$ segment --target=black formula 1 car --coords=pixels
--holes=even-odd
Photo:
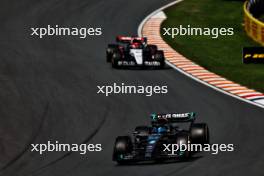
[[[178,145],[187,144],[200,144],[201,146],[204,144],[209,144],[209,130],[207,124],[203,123],[194,123],[195,119],[195,113],[188,113],[178,114],[177,113],[171,114],[152,114],[151,118],[152,120],[152,126],[140,126],[136,127],[133,133],[133,137],[127,136],[121,136],[117,137],[114,146],[113,156],[113,160],[120,164],[126,164],[130,162],[149,161],[159,161],[181,159],[186,159],[190,157],[193,152],[186,150],[174,150],[174,151],[166,149],[176,144]]]
[[[126,67],[124,66],[131,67],[135,66],[142,67],[148,67],[163,68],[165,64],[165,60],[163,51],[159,50],[158,49],[156,45],[148,45],[147,42],[147,38],[135,37],[130,37],[118,36],[116,39],[117,44],[109,44],[106,51],[106,61],[112,63],[112,67],[115,68]]]

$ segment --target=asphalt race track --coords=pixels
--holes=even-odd
[[[101,0],[41,0],[37,1],[29,0],[18,1],[12,0],[1,0],[0,5],[0,140],[0,176],[116,176],[120,175],[165,176],[176,175],[217,176],[228,175],[232,176],[245,175],[259,176],[264,175],[264,155],[262,151],[264,147],[263,135],[264,131],[264,110],[240,101],[206,87],[169,68],[162,70],[114,70],[105,61],[105,48],[107,44],[113,41],[115,36],[119,34],[135,35],[139,24],[144,17],[157,8],[172,1],[166,0],[136,0],[132,1],[116,0],[105,1]],[[153,112],[176,112],[194,111],[198,113],[198,121],[203,121],[209,124],[212,143],[234,143],[236,152],[224,152],[214,155],[207,153],[199,153],[191,161],[161,164],[140,164],[125,166],[119,166],[111,160],[114,140],[117,135],[125,135],[132,131],[136,125],[149,124],[148,115]],[[39,39],[30,36],[30,27],[40,27],[54,24],[69,26],[103,27],[103,36],[84,39],[79,39],[71,37],[52,37],[44,39]],[[76,153],[47,153],[41,156],[37,153],[30,152],[30,143],[47,143],[48,140],[57,140],[63,143],[103,143],[103,152],[94,152],[83,155]],[[147,97],[140,95],[118,95],[107,97],[97,94],[97,85],[106,85],[115,83],[134,85],[168,85],[169,91],[168,95],[155,95],[151,97]]]

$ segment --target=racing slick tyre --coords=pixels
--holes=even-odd
[[[124,156],[125,155],[131,153],[133,149],[133,146],[131,138],[128,136],[119,136],[118,138],[117,136],[114,146],[113,157],[113,161],[115,161],[119,164],[124,164],[127,162],[123,160],[122,160]]]
[[[121,56],[119,52],[114,52],[112,58],[111,63],[112,61],[112,67],[115,68],[119,68],[120,66],[118,64],[118,60],[119,62],[121,60]]]
[[[159,62],[160,62],[160,64],[159,68],[163,68],[165,65],[165,59],[163,51],[157,51],[155,55],[154,56],[155,60]]]
[[[192,143],[197,144],[209,144],[209,129],[207,124],[205,123],[196,123],[198,124],[193,124],[191,127],[190,133],[191,135],[191,139]]]
[[[106,60],[107,62],[111,62],[112,56],[113,56],[114,52],[118,51],[118,49],[119,45],[115,44],[109,44],[106,50]]]
[[[188,133],[179,133],[177,136],[176,142],[178,146],[182,145],[186,145],[186,148],[187,147],[189,140],[190,142],[190,137]],[[184,150],[186,151],[180,151],[180,157],[180,158],[184,160],[184,159],[188,159],[190,156],[191,155],[187,148]],[[180,150],[180,148],[178,149]]]
[[[148,49],[153,56],[156,52],[157,52],[158,48],[156,45],[147,45],[146,49],[147,47],[147,51]]]

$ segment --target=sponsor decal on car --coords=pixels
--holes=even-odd
[[[162,64],[160,62],[156,61],[146,61],[145,60],[144,65],[149,66],[159,66]]]

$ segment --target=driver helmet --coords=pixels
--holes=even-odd
[[[131,48],[136,49],[140,48],[141,44],[139,43],[133,43],[132,45],[131,43]]]
[[[141,41],[134,39],[133,41],[132,39],[131,48],[136,49],[140,48],[142,45]]]

